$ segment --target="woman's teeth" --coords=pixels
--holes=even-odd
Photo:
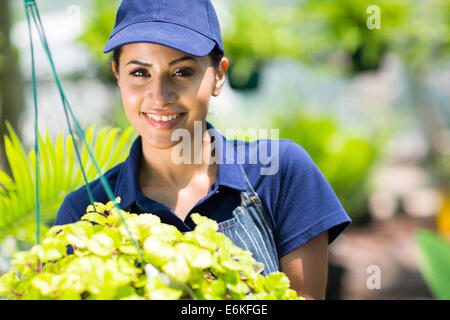
[[[152,119],[156,121],[169,121],[177,118],[181,116],[183,113],[176,114],[167,116],[160,116],[154,115],[147,113],[147,116]]]

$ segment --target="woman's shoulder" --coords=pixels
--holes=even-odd
[[[315,166],[308,152],[299,144],[290,139],[258,139],[250,142],[245,142],[246,147],[246,161],[250,164],[256,164],[263,168],[273,167],[272,173],[278,173],[280,170],[284,172],[290,169],[299,169],[299,166],[304,167]]]
[[[250,182],[258,194],[263,195],[267,202],[271,202],[268,206],[275,210],[276,202],[280,197],[280,193],[284,192],[282,189],[284,184],[289,183],[296,185],[300,183],[305,184],[310,183],[310,173],[315,172],[317,168],[306,150],[299,144],[289,139],[260,139],[250,142],[244,144],[248,146],[245,160],[242,166]]]

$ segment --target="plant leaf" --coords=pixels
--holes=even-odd
[[[66,140],[66,149],[65,147],[66,152],[65,163],[67,163],[66,167],[65,168],[65,183],[63,187],[66,192],[70,191],[66,187],[71,186],[74,175],[74,162],[75,158],[74,145],[73,141],[72,136],[68,136]]]
[[[20,205],[26,205],[27,201],[27,195],[28,193],[25,186],[26,182],[25,174],[22,163],[20,160],[20,150],[19,150],[13,146],[13,142],[8,138],[5,139],[5,149],[9,163],[15,164],[11,168],[12,173],[14,181],[16,181],[16,192],[23,194],[24,198],[21,202],[16,205],[22,206]]]
[[[445,240],[435,233],[425,230],[420,230],[415,235],[415,239],[421,253],[421,261],[420,259],[422,273],[431,291],[436,299],[450,299],[450,243]]]
[[[100,169],[101,169],[101,165],[98,160],[101,156],[103,143],[107,129],[108,128],[102,128],[99,133],[95,142],[95,146],[90,148]],[[94,164],[94,160],[89,157],[89,167],[86,174],[89,180],[93,179],[99,176],[99,173],[96,168]]]
[[[112,128],[108,133],[108,137],[107,135],[106,141],[103,145],[102,151],[103,151],[98,158],[98,162],[100,163],[102,169],[106,169],[106,165],[108,164],[109,152],[104,152],[107,150],[112,150],[113,144],[119,131],[119,128]]]
[[[4,172],[5,171],[0,170],[0,186],[1,186],[5,189],[10,189],[14,186],[14,182],[9,176],[9,175]]]
[[[129,153],[129,149],[127,145],[131,144],[130,138],[134,140],[135,135],[136,137],[136,132],[132,126],[130,126],[123,132],[118,142],[114,148],[111,148],[114,153],[110,156],[109,160],[108,167],[112,167],[112,164],[122,162],[128,154]]]

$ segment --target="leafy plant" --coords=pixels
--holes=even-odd
[[[162,223],[158,217],[152,214],[133,214],[121,210],[124,224],[112,200],[105,205],[100,203],[89,205],[81,221],[61,226],[54,226],[47,233],[41,245],[36,245],[28,251],[17,252],[12,262],[15,267],[0,279],[0,293],[14,299],[212,299],[299,299],[294,290],[290,289],[288,278],[281,272],[272,273],[265,277],[258,273],[253,266],[256,262],[251,253],[234,246],[229,238],[218,232],[218,223],[196,213],[191,216],[197,226],[194,231],[183,234],[174,226]],[[146,263],[142,263],[138,249],[134,246],[128,230],[138,244]],[[73,248],[74,254],[67,255],[66,246]],[[120,197],[115,202],[120,203]]]
[[[433,232],[425,230],[422,230],[415,233],[415,240],[421,254],[421,259],[420,261],[422,274],[428,285],[433,295],[437,299],[450,299],[450,243],[437,234]]]
[[[35,152],[32,148],[27,155],[18,137],[12,128],[8,125],[9,136],[5,136],[5,149],[12,173],[11,177],[4,172],[0,170],[0,239],[11,234],[18,239],[33,243],[35,239],[35,227],[34,222],[36,207],[35,190],[36,186],[35,177]],[[61,132],[54,142],[46,130],[45,136],[39,135],[39,145],[41,162],[39,184],[39,191],[40,213],[42,217],[42,229],[46,229],[46,222],[52,223],[57,211],[65,196],[70,192],[82,186],[84,182],[81,168],[75,155],[73,139],[69,136],[64,140]],[[85,134],[89,145],[103,173],[104,172],[125,159],[132,141],[135,136],[135,132],[131,126],[119,134],[120,129],[104,127],[94,137],[94,126],[90,126]],[[90,157],[84,144],[81,151],[82,165],[85,170],[88,181],[95,179],[98,174]]]

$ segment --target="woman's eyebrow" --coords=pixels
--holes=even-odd
[[[196,62],[199,62],[196,59],[191,56],[184,56],[182,57],[181,57],[170,62],[169,65],[170,66],[171,66],[180,62],[187,60],[192,60]]]
[[[126,65],[131,64],[135,64],[146,67],[151,67],[152,65],[148,63],[143,62],[135,60],[132,60],[128,62],[127,61]]]
[[[190,56],[184,56],[170,62],[168,65],[171,66],[178,63],[183,62],[181,61],[192,60],[198,62],[196,59]],[[130,64],[134,64],[146,67],[151,67],[152,65],[152,64],[136,60],[132,60],[128,62],[127,61],[126,65]]]

